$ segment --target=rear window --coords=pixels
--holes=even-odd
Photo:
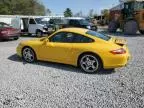
[[[99,38],[107,41],[111,39],[111,37],[104,34],[100,33],[90,30],[86,32],[86,34]]]

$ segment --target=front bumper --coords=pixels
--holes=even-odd
[[[16,49],[17,55],[21,57],[22,57],[22,47],[23,49],[22,45],[18,45],[18,47]]]

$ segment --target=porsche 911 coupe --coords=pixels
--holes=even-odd
[[[90,30],[86,29],[78,28],[64,28],[66,29],[61,29],[51,35],[50,36],[37,39],[30,40],[21,42],[18,46],[17,49],[17,54],[21,57],[27,62],[31,63],[36,61],[37,60],[47,61],[60,63],[73,65],[74,66],[78,66],[84,71],[88,73],[94,73],[99,71],[102,69],[112,69],[124,66],[127,64],[130,57],[129,51],[126,44],[126,40],[113,37]]]

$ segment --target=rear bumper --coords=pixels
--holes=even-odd
[[[9,34],[7,35],[2,35],[1,34],[0,39],[12,39],[20,37],[20,34],[10,34],[12,35]]]
[[[114,68],[122,67],[126,66],[131,58],[131,56],[127,47],[125,46],[123,46],[124,50],[125,48],[127,52],[126,54],[122,54],[114,55],[107,57],[104,62],[104,67],[105,69]]]
[[[121,57],[118,59],[113,60],[115,59],[112,60],[112,59],[108,62],[110,63],[107,63],[104,67],[104,69],[108,69],[115,68],[123,67],[127,66],[130,59],[130,56],[127,56],[123,57],[121,59]]]

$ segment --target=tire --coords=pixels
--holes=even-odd
[[[22,51],[22,57],[24,60],[25,61],[29,63],[32,63],[36,61],[36,55],[33,49],[29,47],[24,47]]]
[[[83,71],[87,73],[92,74],[98,72],[102,69],[102,63],[99,57],[96,56],[92,54],[85,54],[81,56],[78,62],[78,64]]]
[[[138,30],[138,26],[136,21],[132,20],[128,21],[124,24],[124,34],[129,35],[135,35],[136,34]]]
[[[142,34],[144,34],[144,30],[140,30],[138,31]]]
[[[28,33],[28,36],[32,36],[32,34],[30,33]]]
[[[38,30],[36,32],[36,36],[38,37],[42,37],[43,35],[42,31]]]
[[[116,32],[118,27],[118,23],[115,21],[111,21],[108,26],[108,31],[114,33]]]
[[[97,29],[97,26],[93,26],[92,29],[93,31],[97,31],[98,27]]]
[[[20,38],[18,37],[14,37],[14,40],[18,40]]]

